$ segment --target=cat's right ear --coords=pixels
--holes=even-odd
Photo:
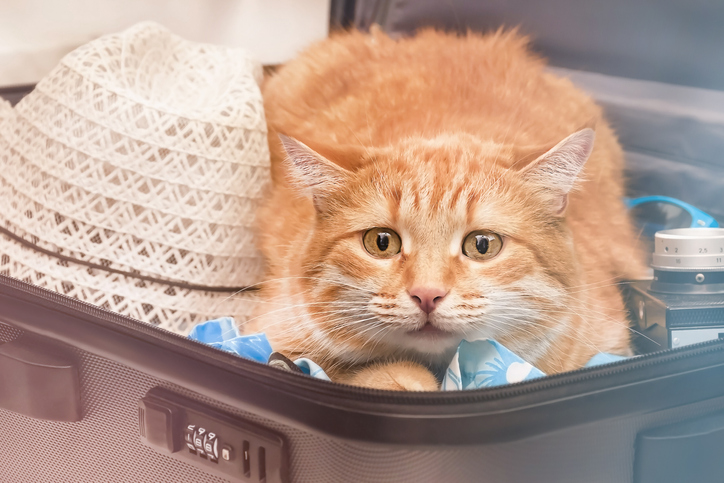
[[[565,212],[568,200],[568,195],[576,182],[585,164],[592,152],[596,132],[592,128],[587,127],[569,136],[521,170],[522,177],[533,185],[541,192],[547,195],[550,207],[554,214],[560,216]]]
[[[313,203],[317,212],[323,212],[327,210],[329,197],[334,193],[340,190],[344,184],[349,172],[327,159],[304,144],[290,137],[278,134],[287,155],[286,164],[289,177],[292,185],[298,188],[300,192],[306,193],[312,197]]]

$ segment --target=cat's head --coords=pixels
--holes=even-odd
[[[577,270],[571,237],[564,221],[568,195],[593,148],[594,130],[587,128],[573,134],[549,149],[530,149],[483,142],[468,135],[441,135],[433,139],[412,138],[392,147],[369,149],[338,149],[321,154],[298,141],[281,136],[287,155],[286,167],[291,183],[314,202],[316,216],[306,247],[297,254],[306,277],[305,293],[317,331],[339,348],[339,356],[354,359],[412,354],[432,361],[447,356],[462,339],[495,338],[515,350],[526,350],[533,362],[538,351],[565,328],[567,315],[558,308],[565,303],[565,289],[574,283]]]

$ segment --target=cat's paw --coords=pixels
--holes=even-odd
[[[361,369],[347,378],[344,382],[353,385],[385,390],[408,391],[436,391],[440,388],[438,382],[433,374],[425,367],[417,363],[404,361],[371,364]]]

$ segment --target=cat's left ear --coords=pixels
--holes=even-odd
[[[557,215],[561,216],[565,211],[568,199],[568,194],[573,187],[582,169],[592,152],[596,132],[591,128],[585,128],[569,136],[533,161],[520,172],[523,178],[543,191],[549,194],[552,211]]]
[[[324,212],[328,207],[328,201],[330,196],[342,187],[349,172],[327,159],[304,144],[290,137],[280,134],[278,135],[287,154],[286,166],[290,182],[302,192],[310,194],[317,212]]]

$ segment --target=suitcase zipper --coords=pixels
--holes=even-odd
[[[53,305],[72,310],[77,317],[79,311],[93,322],[115,330],[130,331],[138,335],[139,331],[166,345],[174,346],[176,350],[194,353],[228,369],[232,366],[245,371],[251,371],[266,378],[271,382],[286,385],[320,397],[332,396],[336,399],[373,400],[378,403],[423,405],[438,404],[468,404],[505,399],[570,384],[603,379],[616,374],[629,373],[649,367],[691,359],[704,355],[724,352],[724,340],[714,340],[679,348],[663,350],[600,366],[585,368],[508,385],[461,391],[423,393],[387,391],[351,386],[310,378],[301,382],[298,375],[236,356],[196,342],[171,332],[60,294],[0,274],[0,295],[7,291],[14,298],[22,294],[34,298],[30,303],[42,305]]]

